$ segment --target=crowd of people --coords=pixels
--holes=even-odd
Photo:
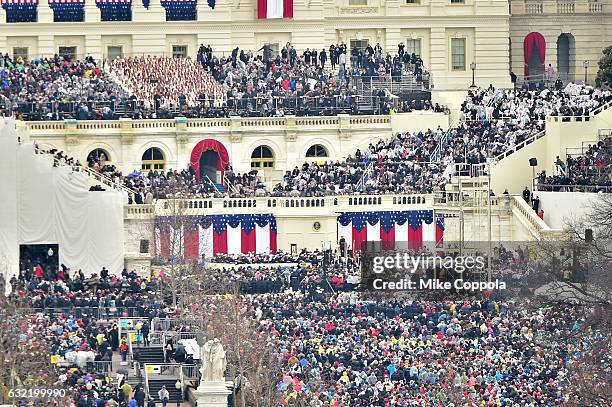
[[[111,377],[113,354],[120,354],[123,361],[127,352],[127,339],[118,329],[118,319],[122,317],[142,317],[147,325],[154,319],[175,315],[171,304],[158,295],[155,283],[144,279],[133,271],[124,270],[120,275],[113,275],[105,268],[86,278],[82,270],[73,271],[64,265],[54,266],[48,257],[23,260],[20,265],[20,274],[10,279],[11,293],[8,300],[18,306],[24,318],[19,324],[22,330],[19,336],[20,344],[31,342],[32,349],[42,346],[51,356],[51,363],[54,368],[53,375],[45,372],[45,377],[36,377],[36,371],[31,372],[31,380],[38,385],[45,384],[67,389],[64,400],[71,399],[74,406],[127,406],[130,400],[144,400],[144,389],[142,385],[131,387],[125,379],[120,384]],[[46,363],[48,357],[39,363]]]
[[[323,51],[317,58],[316,52],[306,49],[300,57],[293,46],[288,42],[274,58],[268,46],[263,47],[263,55],[235,48],[229,57],[217,57],[210,46],[201,46],[198,53],[198,59],[203,67],[218,81],[224,85],[229,110],[237,111],[240,116],[283,116],[287,114],[304,115],[334,115],[340,113],[357,113],[356,109],[358,96],[353,88],[348,86],[331,71],[325,68],[326,55]]]
[[[545,171],[539,174],[537,178],[537,188],[541,191],[559,191],[612,192],[612,137],[607,137],[599,142],[587,146],[583,154],[579,155],[568,155],[565,162],[558,157],[555,161],[556,174],[552,175],[547,175]]]
[[[469,90],[466,98],[461,107],[459,125],[449,131],[443,140],[439,158],[444,161],[457,163],[482,164],[512,150],[520,144],[544,130],[546,116],[587,116],[594,110],[612,100],[612,92],[587,86],[570,83],[562,90],[503,90],[492,87],[476,91]]]
[[[76,118],[80,120],[93,119],[116,119],[115,105],[126,97],[125,93],[91,57],[78,61],[66,56],[55,55],[51,58],[38,58],[31,60],[26,60],[20,57],[11,57],[7,54],[0,56],[0,99],[1,109],[5,115],[14,114],[18,119],[33,120],[61,120],[69,118]]]
[[[429,158],[438,138],[443,134],[443,130],[439,128],[434,131],[430,130],[413,134],[399,133],[387,140],[379,140],[376,144],[371,143],[363,153],[360,149],[343,161],[316,163],[304,163],[300,168],[296,167],[291,171],[287,171],[284,177],[285,185],[279,184],[272,189],[272,196],[316,196],[361,193],[369,194],[410,193],[429,193],[442,191],[447,179],[444,175],[444,168],[442,164],[430,162]]]
[[[224,100],[224,90],[220,84],[198,64],[196,60],[188,58],[141,56],[143,57],[126,57],[113,59],[108,65],[109,72],[130,94],[135,96],[137,100],[144,102],[147,109],[157,111],[163,106],[168,108],[177,107],[181,110],[194,107],[195,105],[212,98],[215,102],[221,104]]]
[[[571,368],[606,334],[586,321],[582,307],[566,304],[548,305],[512,299],[452,295],[445,298],[394,298],[364,300],[360,294],[359,259],[340,257],[333,251],[305,251],[295,254],[217,256],[205,272],[205,283],[222,293],[229,283],[239,284],[250,318],[258,322],[257,329],[268,336],[280,363],[280,376],[273,376],[282,406],[457,406],[466,404],[489,406],[559,406],[567,404]],[[56,355],[54,385],[67,388],[76,406],[125,406],[147,401],[144,387],[112,380],[110,371],[96,371],[93,361],[111,361],[114,353],[122,353],[125,343],[119,332],[115,315],[86,314],[94,308],[118,309],[119,317],[125,308],[136,308],[148,326],[137,326],[139,334],[147,336],[155,319],[173,315],[173,309],[157,295],[153,284],[130,271],[115,277],[105,269],[87,279],[80,270],[74,273],[64,265],[54,267],[43,262],[21,263],[21,273],[10,281],[13,292],[8,300],[24,301],[35,309],[20,325],[22,343],[42,341],[51,354]],[[524,281],[523,267],[533,263],[528,248],[512,250],[501,247],[495,251],[494,264],[520,274],[516,282]],[[600,354],[603,364],[610,355]],[[31,377],[43,384],[45,378]],[[192,332],[192,326],[179,330]]]

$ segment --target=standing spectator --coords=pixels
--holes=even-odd
[[[324,47],[319,54],[319,58],[320,66],[322,69],[325,69],[325,64],[327,60],[327,55]]]
[[[522,194],[525,201],[525,202],[529,203],[531,200],[531,193],[528,188],[527,186],[526,186]]]

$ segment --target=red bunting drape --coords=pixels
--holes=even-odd
[[[408,248],[412,250],[418,250],[422,247],[423,243],[423,236],[422,232],[423,228],[420,225],[416,230],[411,226],[409,224],[408,231]]]
[[[200,174],[200,160],[201,156],[205,151],[212,150],[218,154],[217,169],[223,173],[229,161],[229,155],[226,149],[222,143],[213,139],[206,139],[199,142],[192,151],[190,161],[191,165],[195,172],[196,179],[199,180]]]
[[[532,32],[526,36],[524,40],[524,73],[525,77],[529,77],[529,62],[534,44],[538,53],[540,60],[542,73],[544,70],[545,62],[546,42],[544,37],[538,32]]]
[[[190,230],[186,230],[184,234],[184,255],[186,259],[191,260],[196,259],[199,254],[199,233],[197,228]]]
[[[217,233],[217,231],[213,231],[214,236],[213,241],[213,254],[215,255],[221,253],[227,253],[228,251],[227,236],[227,232],[225,228],[221,233]]]
[[[248,234],[246,230],[242,229],[241,234],[241,251],[243,254],[252,253],[256,252],[256,233],[254,228]]]
[[[352,246],[354,251],[361,251],[362,243],[366,241],[367,239],[367,227],[363,227],[360,231],[353,227],[352,232],[352,239],[353,243]]]
[[[388,231],[390,232],[385,231],[385,228],[381,227],[380,230],[380,234],[381,246],[383,250],[394,250],[395,248],[395,228],[393,227]]]

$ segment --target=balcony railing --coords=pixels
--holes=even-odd
[[[525,13],[528,14],[542,14],[543,12],[543,0],[526,0],[525,3]]]
[[[594,13],[592,14],[598,13],[602,13],[603,9],[603,5],[600,0],[589,0],[589,13]]]
[[[139,120],[133,120],[125,117],[119,120],[68,120],[63,122],[57,121],[29,121],[25,122],[29,130],[36,133],[65,132],[77,133],[81,131],[102,131],[106,134],[129,132],[133,130],[146,131],[166,131],[170,132],[181,131],[196,131],[209,128],[224,128],[228,129],[245,128],[269,128],[282,129],[287,127],[310,128],[326,127],[331,128],[366,125],[384,128],[390,126],[391,120],[390,115],[362,115],[356,116],[344,115],[336,116],[304,116],[262,117],[256,118],[235,116],[230,118],[216,118],[194,119],[179,118],[173,119]]]
[[[598,14],[603,12],[603,4],[602,0],[512,0],[513,5],[512,14],[515,15],[531,15],[531,16],[543,14],[577,14],[585,13]]]
[[[575,12],[575,1],[573,0],[557,0],[557,13],[560,14],[574,14]]]

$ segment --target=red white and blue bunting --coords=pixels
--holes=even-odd
[[[424,243],[433,243],[437,245],[443,243],[444,233],[444,217],[436,216],[435,223],[433,210],[417,210],[415,211],[390,211],[368,212],[349,212],[341,213],[337,220],[338,232],[338,241],[344,238],[348,249],[354,249],[360,252],[363,242],[380,242],[381,248],[385,250],[405,249],[418,250],[423,247]]]
[[[185,222],[173,222],[169,217],[160,217],[156,219],[155,232],[155,255],[162,259],[180,259],[191,260],[203,257],[210,258],[217,254],[242,254],[252,253],[265,254],[277,252],[277,226],[275,216],[268,214],[243,214],[241,215],[216,215],[185,217]]]

